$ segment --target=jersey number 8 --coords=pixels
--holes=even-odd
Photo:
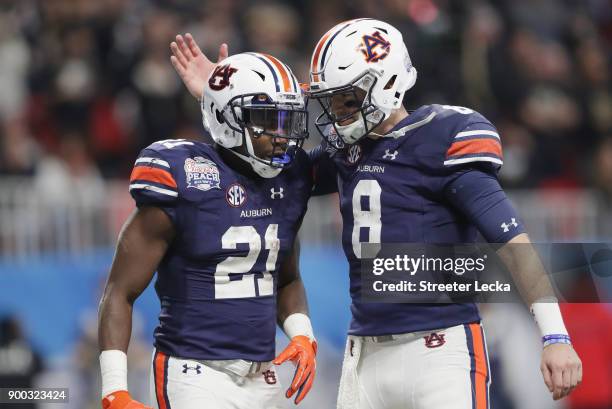
[[[381,196],[382,190],[379,183],[375,180],[360,180],[355,187],[352,198],[353,216],[352,245],[354,253],[357,258],[372,258],[376,256],[380,250],[381,244]],[[367,246],[362,246],[360,239],[362,228],[367,229]],[[368,198],[369,205],[367,210],[364,210],[362,204],[362,197]]]

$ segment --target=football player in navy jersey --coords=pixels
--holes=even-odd
[[[550,283],[515,210],[498,183],[497,173],[502,164],[502,147],[497,129],[482,115],[464,107],[437,105],[423,106],[409,114],[402,105],[405,92],[413,86],[417,76],[400,32],[388,23],[372,19],[357,19],[337,24],[319,40],[312,54],[309,97],[320,102],[322,112],[315,122],[325,143],[310,155],[320,157],[318,189],[322,192],[338,190],[343,221],[343,246],[350,265],[352,315],[338,400],[338,409],[375,409],[440,407],[453,409],[488,408],[490,375],[486,346],[477,308],[474,303],[410,304],[364,302],[360,271],[362,257],[372,257],[376,254],[362,254],[362,248],[374,252],[384,243],[470,243],[476,240],[477,230],[488,242],[500,244],[498,254],[509,270],[541,329],[543,344],[541,367],[545,382],[556,400],[566,396],[582,380],[581,363],[572,346]],[[337,176],[337,186],[323,186],[334,172]],[[374,243],[375,247],[362,247],[362,243]]]
[[[485,339],[477,307],[472,303],[423,304],[375,303],[362,301],[361,264],[363,243],[378,245],[389,243],[472,243],[478,232],[489,242],[499,244],[498,254],[512,274],[542,333],[543,350],[540,368],[546,385],[556,400],[568,395],[582,379],[581,362],[571,345],[551,284],[516,212],[497,181],[497,173],[503,162],[500,136],[494,126],[479,113],[464,107],[437,105],[422,106],[409,114],[402,104],[405,92],[413,86],[417,76],[400,32],[387,23],[372,19],[357,19],[338,24],[326,33],[317,44],[312,55],[309,96],[319,102],[323,112],[315,121],[325,142],[308,155],[316,164],[314,195],[339,191],[343,226],[343,247],[349,262],[352,318],[346,347],[337,406],[342,409],[388,409],[434,407],[456,409],[488,409],[490,376]],[[199,92],[197,84],[205,74],[196,74],[192,76],[181,75],[187,87],[196,97]]]
[[[127,388],[127,351],[131,330],[132,304],[158,272],[155,289],[162,305],[156,333],[151,376],[152,407],[160,409],[236,408],[281,409],[284,400],[272,365],[292,360],[298,367],[285,397],[296,395],[295,404],[299,403],[310,390],[315,374],[316,345],[307,311],[305,294],[298,268],[298,247],[296,236],[304,215],[312,187],[310,161],[301,147],[307,135],[307,115],[301,90],[290,69],[274,57],[256,52],[233,55],[210,67],[201,104],[205,124],[216,144],[212,146],[202,142],[179,139],[159,141],[142,150],[135,162],[129,188],[137,207],[122,229],[105,291],[100,304],[99,325],[100,362],[102,374],[103,409],[134,409],[147,407],[130,397]],[[287,348],[275,359],[275,334],[277,321],[291,340]]]

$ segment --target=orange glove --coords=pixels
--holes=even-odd
[[[316,341],[312,341],[306,336],[300,335],[292,338],[290,343],[276,358],[273,362],[276,365],[280,365],[290,359],[297,367],[291,384],[286,393],[286,397],[290,398],[298,391],[295,401],[296,406],[301,402],[311,389],[314,380],[316,369],[316,358],[317,346]]]
[[[137,401],[132,399],[127,390],[113,392],[102,399],[102,409],[152,409]]]

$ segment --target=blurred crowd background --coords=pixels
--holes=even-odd
[[[183,87],[169,60],[169,44],[177,33],[191,32],[206,54],[215,59],[219,45],[227,41],[231,53],[254,51],[268,52],[288,63],[300,80],[306,82],[312,49],[322,34],[342,20],[367,16],[385,20],[401,30],[419,76],[415,87],[406,94],[405,104],[410,110],[431,103],[466,106],[478,110],[496,124],[502,138],[505,164],[499,177],[525,219],[533,238],[542,241],[609,242],[612,237],[612,3],[608,0],[341,0],[261,1],[231,0],[4,0],[0,2],[0,317],[0,387],[17,383],[71,387],[71,408],[98,408],[97,356],[95,311],[118,230],[133,206],[127,193],[127,179],[138,151],[154,141],[172,138],[205,139],[198,104]],[[536,329],[524,308],[513,305],[483,306],[493,361],[494,408],[612,408],[612,311],[604,304],[565,306],[570,329],[585,363],[585,384],[568,400],[555,404],[549,398],[539,374],[539,343]],[[319,380],[303,407],[334,408],[344,334],[349,320],[346,266],[339,246],[339,218],[334,197],[313,200],[303,229],[304,253],[302,268],[309,293],[314,322],[322,345]],[[133,350],[133,389],[146,397],[148,363],[158,304],[149,289],[140,303]],[[318,143],[318,134],[313,130],[309,147]]]

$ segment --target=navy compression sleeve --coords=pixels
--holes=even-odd
[[[491,243],[506,243],[517,235],[525,232],[524,226],[520,220],[516,211],[497,180],[492,174],[477,170],[469,170],[452,180],[445,188],[445,197],[457,208],[475,225],[486,240]]]

